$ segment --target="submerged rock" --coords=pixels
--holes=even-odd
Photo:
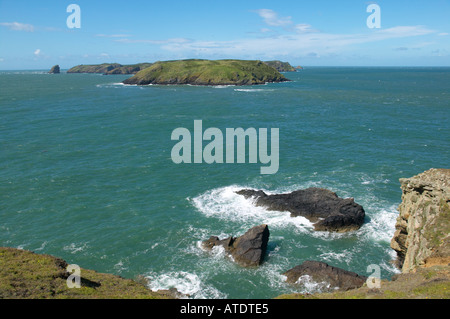
[[[337,288],[343,290],[355,289],[363,286],[367,279],[367,277],[358,275],[358,274],[339,268],[331,266],[323,262],[315,261],[305,261],[304,263],[289,270],[283,274],[287,277],[286,281],[291,284],[300,283],[299,279],[301,280],[303,276],[309,276],[314,281],[318,283],[327,283],[328,289],[332,290]]]
[[[252,228],[243,235],[236,238],[234,237],[230,237],[222,240],[215,236],[211,236],[208,240],[202,242],[203,247],[209,250],[217,246],[221,246],[224,247],[225,251],[233,257],[234,261],[242,266],[247,267],[258,266],[263,262],[266,251],[270,233],[267,225],[263,224]]]
[[[303,190],[299,190],[286,194],[280,194],[268,195],[260,190],[256,190],[246,189],[235,192],[245,197],[254,199],[256,205],[265,207],[269,210],[282,211],[289,211],[293,217],[300,216],[307,218],[314,223],[315,230],[320,231],[346,232],[359,229],[364,222],[365,212],[362,206],[354,202],[354,198],[341,199],[335,193],[325,189],[319,188],[311,188]]]

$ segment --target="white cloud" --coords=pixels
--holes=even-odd
[[[131,35],[125,34],[112,34],[110,35],[106,34],[98,34],[94,36],[99,37],[116,38],[124,38],[131,37]]]
[[[315,32],[306,32],[313,29],[308,25],[303,28],[303,32],[292,32],[283,35],[277,34],[271,37],[246,38],[229,41],[210,41],[194,40],[186,42],[174,43],[170,41],[161,41],[161,49],[180,55],[186,56],[219,57],[234,57],[239,56],[244,57],[265,59],[270,57],[295,56],[304,56],[309,53],[308,57],[316,57],[335,56],[344,52],[352,52],[359,44],[370,43],[375,43],[390,39],[397,39],[430,34],[436,32],[422,26],[402,26],[356,34],[346,34]]]
[[[125,38],[123,39],[118,39],[113,41],[124,43],[143,43],[159,45],[170,44],[182,44],[191,42],[192,40],[184,38],[172,38],[164,40],[138,40],[140,39],[133,40]]]
[[[224,57],[234,57],[263,58],[287,56],[304,56],[313,57],[336,56],[343,53],[353,52],[360,44],[381,42],[387,40],[429,35],[438,32],[421,25],[411,26],[397,26],[389,28],[372,30],[368,29],[360,33],[329,33],[321,32],[308,23],[295,24],[290,17],[280,17],[275,11],[268,9],[261,9],[255,11],[269,27],[259,29],[259,37],[249,37],[227,41],[213,40],[208,41],[179,38],[173,38],[164,40],[138,39],[121,38],[113,41],[129,44],[138,43],[159,45],[162,50],[170,52],[175,56],[197,56],[213,58]],[[420,46],[423,46],[429,42],[422,42]],[[283,30],[274,31],[280,26]],[[409,44],[409,48],[414,47]]]
[[[2,22],[1,24],[0,22],[0,26],[4,26],[9,28],[10,30],[19,31],[33,32],[35,29],[35,27],[33,25],[20,23],[18,22]]]
[[[311,25],[309,24],[297,24],[296,26],[295,24],[294,30],[299,33],[314,32],[318,32],[317,30],[313,29]]]
[[[268,28],[261,28],[260,31],[261,33],[265,33],[272,32],[272,30]]]
[[[39,56],[41,54],[41,50],[40,49],[36,49],[34,52],[35,57],[36,56]]]
[[[279,17],[278,14],[274,11],[270,9],[260,9],[255,11],[264,19],[264,22],[270,26],[287,26],[292,24],[291,17]]]

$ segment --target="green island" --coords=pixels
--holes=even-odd
[[[80,65],[73,67],[66,72],[69,73],[96,73],[108,75],[115,74],[134,74],[152,65],[152,63],[141,63],[129,65],[123,65],[116,63],[102,63],[104,64],[88,65]]]
[[[254,85],[278,82],[283,82],[290,81],[275,69],[260,61],[256,60],[200,60],[192,59],[190,60],[182,60],[158,62],[147,68],[139,72],[132,77],[123,81],[124,84],[139,85],[159,84],[168,85],[181,84],[202,85],[206,86],[211,85]]]

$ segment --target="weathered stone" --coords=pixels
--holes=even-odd
[[[445,263],[450,263],[450,211],[449,207],[450,189],[450,169],[431,169],[409,179],[400,179],[402,194],[402,202],[399,207],[399,215],[396,225],[396,230],[391,242],[391,246],[397,253],[397,265],[401,268],[403,273],[413,272],[417,267],[424,266],[428,263],[435,263],[438,261]]]
[[[361,276],[356,273],[339,268],[331,266],[323,262],[315,261],[305,261],[304,263],[293,268],[284,273],[287,282],[293,284],[297,283],[304,276],[308,276],[318,283],[329,283],[328,289],[333,290],[337,288],[343,290],[355,289],[363,286],[367,279],[367,277]]]
[[[58,74],[60,73],[60,69],[59,65],[56,65],[52,67],[49,72],[51,74]]]
[[[303,190],[299,190],[286,194],[280,194],[268,195],[260,190],[256,190],[246,189],[235,192],[247,198],[254,198],[255,205],[265,207],[269,210],[284,211],[290,212],[293,217],[298,216],[302,216],[314,223],[315,230],[321,231],[345,232],[359,229],[364,222],[365,212],[362,206],[354,202],[353,198],[341,199],[333,192],[326,189],[318,188],[310,188]]]
[[[221,240],[217,236],[212,236],[207,240],[202,242],[203,247],[206,249],[211,249],[217,246],[221,246],[224,247],[225,251],[232,256],[235,262],[245,267],[257,266],[262,263],[267,249],[267,246],[270,233],[267,225],[260,225],[252,228],[243,235],[236,238],[235,237],[231,237]]]

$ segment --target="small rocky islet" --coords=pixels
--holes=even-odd
[[[52,67],[48,73],[51,74],[60,74],[60,66],[58,65],[56,65]]]

